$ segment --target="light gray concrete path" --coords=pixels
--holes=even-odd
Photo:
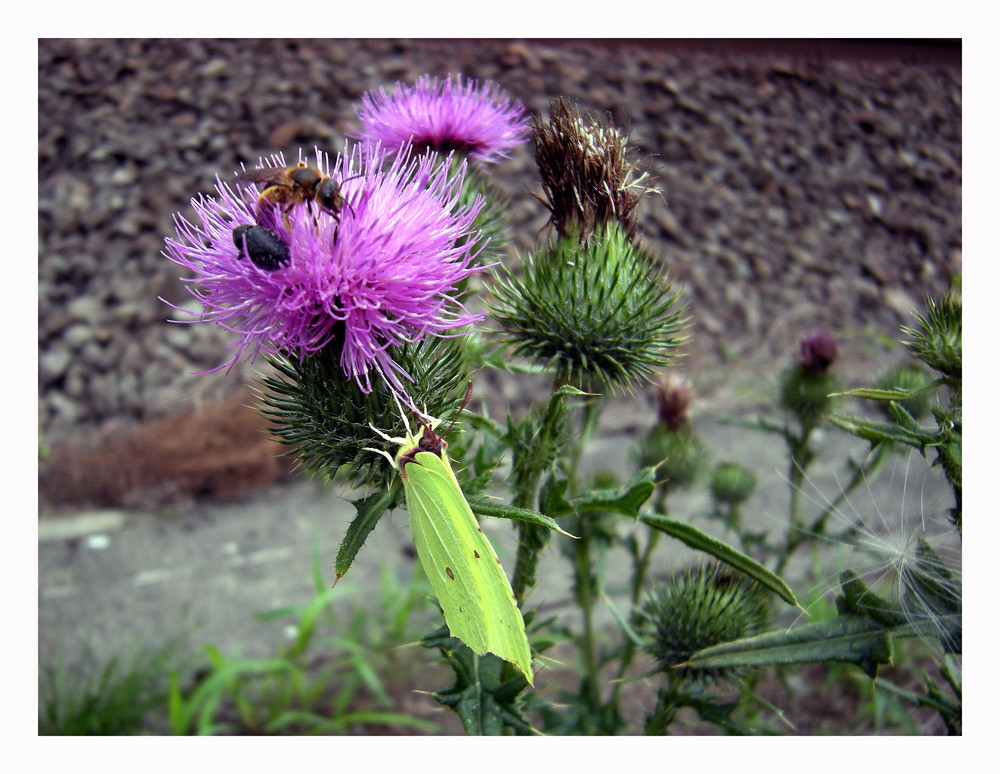
[[[267,657],[282,643],[290,618],[261,622],[253,615],[285,606],[307,603],[314,595],[311,566],[316,551],[327,583],[334,581],[333,564],[343,533],[354,512],[345,492],[303,481],[259,491],[243,503],[201,505],[176,513],[101,511],[40,519],[38,538],[39,585],[38,594],[39,658],[42,665],[58,657],[71,664],[86,652],[104,659],[138,645],[154,645],[187,629],[191,648],[208,641],[227,653]],[[711,451],[713,464],[724,459],[739,460],[759,474],[758,491],[744,509],[748,521],[759,529],[781,530],[788,504],[788,487],[783,478],[787,464],[781,439],[727,424],[708,422],[695,425]],[[337,586],[338,602],[345,607],[377,604],[379,574],[386,565],[406,579],[413,572],[406,513],[402,509],[384,517],[361,551],[352,569]],[[859,457],[867,447],[837,432],[824,437],[819,460],[809,476],[818,489],[806,495],[834,497],[847,477],[841,468],[848,453]],[[877,527],[883,519],[898,526],[904,462],[894,474],[886,473],[875,486],[855,492],[850,503]],[[551,546],[543,556],[539,586],[532,594],[531,603],[569,613],[571,575],[568,562],[559,550]],[[947,497],[936,475],[925,475],[926,463],[914,455],[906,488],[909,509],[947,508]],[[671,499],[671,514],[721,535],[721,524],[702,518],[710,504],[706,486]],[[622,449],[634,444],[634,435],[618,433],[597,437],[583,467],[592,471],[622,457]],[[676,541],[662,539],[653,571],[665,575],[698,561],[699,555]],[[509,573],[513,568],[513,529],[505,520],[485,519],[484,527]],[[806,592],[804,575],[812,562],[805,551],[787,574],[797,594]],[[629,571],[622,553],[609,560],[608,579],[612,588],[622,588]],[[836,568],[825,582],[832,589]],[[605,608],[601,621],[613,622]],[[819,512],[806,501],[807,512]],[[623,518],[622,529],[632,528]]]

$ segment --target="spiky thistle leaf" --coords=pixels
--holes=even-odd
[[[948,295],[939,302],[928,298],[926,314],[917,316],[917,327],[913,328],[903,327],[903,332],[915,339],[907,344],[916,357],[951,380],[960,382],[962,370],[962,307],[960,299]]]

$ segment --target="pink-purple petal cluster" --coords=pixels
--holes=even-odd
[[[409,144],[442,152],[459,151],[478,163],[489,163],[506,156],[513,147],[525,141],[530,134],[528,113],[519,101],[512,100],[494,82],[486,81],[481,85],[475,80],[467,80],[463,85],[461,76],[440,80],[425,74],[412,87],[397,83],[393,95],[388,95],[383,87],[363,95],[360,108],[355,109],[363,128],[357,138],[367,143],[378,143],[387,151],[399,150]]]
[[[828,331],[820,329],[811,332],[804,337],[799,344],[798,358],[803,367],[808,373],[817,374],[826,372],[838,356],[840,345],[836,338]]]
[[[251,362],[262,352],[307,356],[331,344],[340,346],[340,367],[368,393],[373,370],[404,398],[407,394],[402,381],[410,378],[392,358],[393,347],[429,336],[447,336],[483,317],[469,312],[457,297],[458,284],[477,271],[475,247],[482,240],[474,222],[484,203],[479,197],[467,208],[458,205],[466,165],[451,173],[431,153],[418,158],[405,151],[388,163],[376,147],[355,147],[330,165],[327,155],[318,153],[317,169],[339,181],[346,203],[338,216],[300,203],[288,212],[289,231],[278,216],[267,223],[289,247],[291,262],[274,271],[260,268],[241,254],[232,240],[234,227],[256,224],[259,186],[233,187],[219,180],[216,196],[191,200],[200,225],[175,215],[177,239],[167,238],[165,256],[193,272],[191,293],[202,302],[204,312],[198,319],[212,321],[237,334],[234,357],[220,368],[229,367],[245,355]],[[283,167],[283,160],[276,156],[270,163]]]

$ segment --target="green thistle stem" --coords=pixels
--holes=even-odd
[[[962,402],[961,379],[952,379],[949,386],[949,411],[939,422],[939,433],[943,442],[937,451],[937,459],[941,464],[948,482],[952,488],[955,500],[955,507],[951,515],[953,522],[960,532],[962,527],[961,521],[962,507],[962,482],[961,465],[962,433],[961,428]]]
[[[514,505],[522,508],[537,509],[537,495],[542,475],[552,464],[556,450],[554,440],[557,436],[560,417],[560,402],[562,398],[558,393],[559,389],[568,384],[569,370],[561,366],[556,375],[548,405],[540,430],[537,445],[540,457],[524,469],[515,484]],[[512,589],[519,606],[523,603],[526,593],[535,583],[539,555],[547,537],[545,528],[524,522],[518,522],[518,547],[512,583]]]
[[[634,630],[639,627],[639,601],[648,571],[652,555],[656,548],[659,541],[660,531],[648,529],[649,537],[643,552],[634,562],[633,574],[631,584],[631,611],[630,622]],[[617,674],[609,704],[613,707],[617,707],[619,702],[621,689],[623,684],[622,680],[635,657],[637,646],[631,638],[626,638],[624,644]],[[668,490],[664,487],[660,489],[656,512],[666,515],[665,501]]]
[[[595,432],[604,406],[603,398],[598,396],[584,404],[583,410],[584,415],[580,434],[572,452],[570,469],[572,477],[569,490],[575,491],[575,481],[576,473],[583,450]]]
[[[585,516],[581,515],[576,521],[576,532],[580,535],[579,539],[574,541],[574,563],[576,600],[583,616],[583,631],[579,642],[584,671],[584,678],[581,692],[594,718],[601,717],[600,677],[594,644],[593,610],[594,594],[591,571],[591,557],[589,531]]]
[[[591,572],[592,562],[591,557],[590,530],[586,515],[581,514],[576,520],[576,533],[581,537],[573,542],[576,600],[583,616],[583,629],[579,642],[585,677],[581,689],[593,718],[604,718],[601,710],[600,675],[594,640],[593,609],[596,596]],[[603,406],[602,400],[598,397],[587,402],[583,408],[584,414],[581,429],[570,456],[570,491],[575,493],[577,486],[577,470],[584,447],[595,432]]]
[[[739,534],[741,534],[741,512],[737,503],[725,503],[725,509],[726,513],[722,514],[726,524],[726,528],[736,531]]]
[[[785,434],[790,454],[789,468],[790,496],[788,528],[786,538],[786,549],[780,554],[774,571],[778,574],[783,570],[795,547],[808,538],[809,534],[801,525],[799,515],[801,491],[807,468],[813,457],[813,453],[809,446],[809,439],[815,424],[803,424],[801,434],[795,435],[787,428]]]
[[[517,527],[518,531],[518,547],[512,585],[512,589],[519,606],[523,604],[527,590],[533,586],[535,582],[538,559],[538,555],[544,544],[540,539],[541,527],[524,522],[519,522]],[[515,498],[516,506],[521,498]]]
[[[673,723],[681,706],[677,701],[678,697],[674,688],[659,690],[656,709],[654,713],[648,720],[643,735],[665,735],[669,726]]]
[[[595,717],[600,717],[600,677],[594,642],[593,609],[595,595],[592,581],[589,530],[586,517],[582,515],[576,519],[576,534],[580,535],[580,539],[573,542],[575,586],[578,604],[583,616],[583,629],[580,641],[580,647],[585,675],[582,693]],[[584,447],[596,429],[602,404],[599,398],[587,402],[583,408],[584,414],[581,430],[570,457],[570,491],[574,493],[577,487],[576,475]]]

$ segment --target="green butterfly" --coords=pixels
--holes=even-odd
[[[434,432],[441,419],[417,417],[421,425],[417,435],[412,434],[404,413],[405,438],[392,438],[373,427],[382,437],[401,446],[394,460],[387,452],[377,450],[391,461],[402,479],[411,532],[420,561],[443,610],[450,632],[478,654],[493,653],[517,667],[533,685],[530,649],[522,616],[505,573],[495,552],[482,530],[463,494],[449,461],[444,438]]]

